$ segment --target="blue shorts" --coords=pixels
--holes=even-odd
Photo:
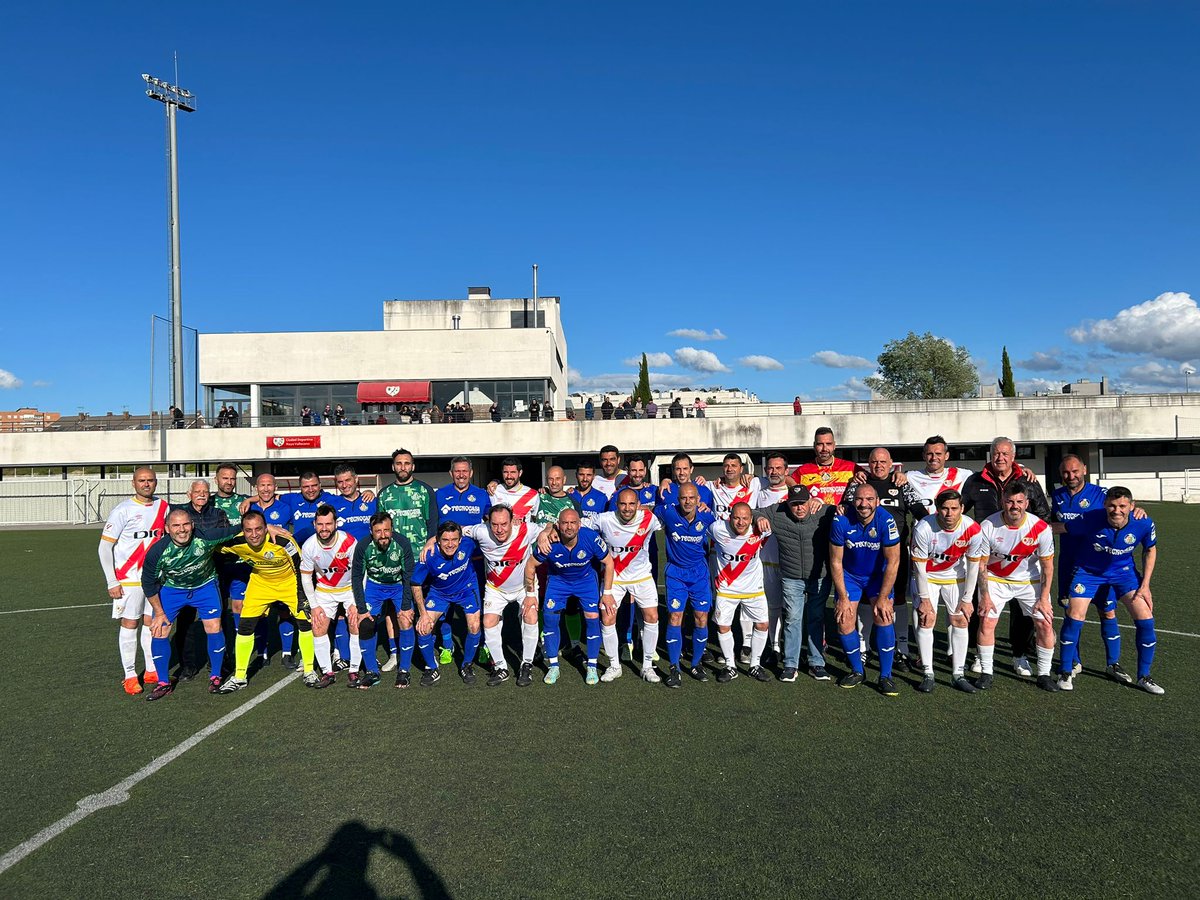
[[[667,612],[682,612],[690,601],[693,612],[708,613],[712,606],[712,589],[709,570],[706,564],[689,570],[668,566],[665,578]]]
[[[404,611],[413,609],[413,602],[411,593],[405,594],[403,583],[391,584],[383,584],[368,580],[365,584],[364,597],[370,615],[377,616],[381,614],[384,603],[390,600],[397,611]]]
[[[1057,575],[1060,604],[1063,608],[1068,608],[1071,595],[1071,589],[1076,570],[1073,564],[1061,560]],[[1108,583],[1103,583],[1092,597],[1092,602],[1099,610],[1115,609],[1115,600],[1110,607],[1108,600],[1110,593]]]
[[[882,584],[882,579],[877,576],[866,578],[857,578],[845,573],[844,578],[849,602],[860,602],[865,598],[872,598],[879,594]],[[894,591],[888,594],[888,599],[894,599]]]
[[[452,596],[432,593],[425,600],[425,608],[427,612],[435,614],[443,614],[453,605],[459,606],[465,614],[470,615],[480,613],[480,604],[478,596],[472,593],[461,594]]]
[[[1094,575],[1077,568],[1073,571],[1068,593],[1068,598],[1088,598],[1100,609],[1105,612],[1115,610],[1120,598],[1137,590],[1140,585],[1140,577],[1136,569],[1131,568],[1118,573],[1107,575]]]
[[[174,622],[183,606],[192,606],[201,620],[209,620],[222,617],[222,603],[216,581],[214,580],[191,590],[164,586],[160,590],[159,597],[164,613],[169,621]]]
[[[543,612],[554,614],[561,614],[566,611],[570,600],[575,599],[582,608],[583,613],[599,613],[599,595],[586,596],[560,591],[552,591],[548,590],[544,602]]]
[[[233,567],[227,567],[219,570],[218,574],[220,583],[221,593],[230,600],[244,600],[247,587],[246,574]]]

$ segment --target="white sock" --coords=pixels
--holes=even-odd
[[[155,668],[152,645],[153,637],[150,627],[143,622],[140,627],[140,642],[146,671],[153,671]]]
[[[870,645],[870,637],[873,627],[873,608],[865,603],[860,603],[858,607],[858,625],[860,640],[860,651],[865,665]]]
[[[619,658],[617,631],[615,624],[611,625],[607,625],[601,624],[601,635],[603,648],[608,660],[609,667],[619,666]]]
[[[725,661],[726,668],[735,668],[737,659],[735,651],[732,631],[724,632],[718,631],[718,639]]]
[[[136,677],[136,655],[138,640],[137,628],[131,629],[118,625],[118,644],[121,662],[124,672],[125,678]]]
[[[994,645],[985,645],[981,643],[977,644],[978,655],[982,673],[987,674],[993,674],[994,652]]]
[[[522,662],[528,664],[532,664],[537,646],[539,634],[539,626],[537,622],[529,623],[522,621]]]
[[[350,672],[358,673],[362,662],[362,649],[357,635],[350,635]]]
[[[1039,646],[1036,648],[1037,660],[1037,676],[1050,675],[1053,659],[1054,647],[1046,648]]]
[[[761,630],[755,627],[751,633],[751,656],[750,663],[751,667],[756,667],[760,665],[762,655],[766,645],[769,634],[768,630]]]
[[[917,642],[923,668],[926,675],[933,675],[933,658],[934,632],[932,627],[928,628],[917,627]]]
[[[643,623],[641,636],[643,653],[643,668],[651,667],[653,664],[653,656],[657,646],[659,634],[659,625],[657,621],[653,623]]]
[[[485,644],[497,669],[507,669],[507,663],[503,654],[502,635],[502,624],[498,623],[494,626],[484,628],[484,635]]]
[[[768,634],[772,648],[778,654],[781,650],[782,631],[781,626],[781,607],[768,607],[768,619],[769,623]]]
[[[949,625],[949,640],[951,655],[953,675],[957,677],[964,674],[965,664],[968,646],[968,628]]]
[[[907,657],[909,653],[909,618],[907,614],[908,605],[906,603],[905,607],[898,608],[895,618],[896,652]]]
[[[332,642],[321,637],[314,639],[314,653],[317,661],[319,672],[323,675],[332,672],[333,668],[330,648]]]

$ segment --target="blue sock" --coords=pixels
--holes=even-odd
[[[152,656],[156,673],[161,684],[167,684],[170,679],[171,643],[169,637],[160,638],[154,637],[152,641]]]
[[[879,655],[880,673],[880,678],[891,678],[896,643],[895,628],[894,624],[876,625],[873,630],[873,639]]]
[[[1071,673],[1074,661],[1078,654],[1077,647],[1082,628],[1083,622],[1069,617],[1064,619],[1060,634],[1061,652],[1061,673],[1067,676]]]
[[[241,617],[240,613],[233,612],[231,613],[233,624],[233,629],[236,634],[239,627]]]
[[[398,662],[400,670],[407,671],[410,669],[415,645],[415,628],[409,628],[399,630],[399,660]]]
[[[341,659],[349,661],[350,657],[350,638],[347,621],[344,618],[338,619],[335,634],[335,644]]]
[[[862,655],[859,648],[859,637],[856,631],[853,631],[849,634],[841,634],[840,638],[843,650],[852,669],[856,673],[863,674],[863,666]]]
[[[428,669],[438,669],[437,656],[434,644],[434,635],[419,635],[417,643],[419,647]]]
[[[556,611],[546,610],[543,615],[543,630],[542,634],[543,644],[543,652],[548,665],[557,665],[560,642],[560,614]]]
[[[623,639],[625,644],[632,644],[637,606],[632,600],[619,612],[618,619],[618,629],[621,625],[621,617],[624,617],[624,622]]]
[[[284,654],[292,654],[294,649],[294,634],[295,630],[292,622],[288,621],[279,623],[278,628],[281,644],[281,652]]]
[[[468,630],[464,643],[463,658],[462,667],[473,664],[477,650],[480,644],[481,638],[481,632],[472,633]]]
[[[708,631],[707,626],[704,627],[696,626],[693,631],[692,642],[692,652],[691,663],[694,668],[700,665],[701,658],[706,648],[708,637]]]
[[[586,633],[586,643],[587,661],[589,666],[595,666],[598,661],[598,656],[601,640],[600,625],[600,621],[598,617],[592,618],[585,617],[584,622]]]
[[[220,676],[221,674],[226,644],[224,632],[219,632],[206,634],[211,676]]]
[[[362,660],[368,672],[379,674],[379,666],[376,654],[377,648],[377,633],[372,633],[371,638],[358,637],[359,644],[362,655]]]
[[[1102,617],[1100,621],[1101,633],[1105,643],[1106,664],[1110,666],[1115,664],[1119,661],[1121,652],[1121,641],[1118,621],[1115,616],[1111,618]]]
[[[454,646],[452,628],[448,616],[449,610],[442,618],[440,628],[441,647],[452,651]]]
[[[392,633],[387,639],[389,655],[396,655],[398,652],[398,640],[396,634]]]
[[[1135,621],[1138,660],[1137,667],[1137,676],[1139,680],[1149,676],[1156,645],[1156,632],[1153,618]],[[157,650],[155,654],[157,659]]]
[[[670,667],[677,668],[679,664],[682,648],[682,625],[676,625],[668,624],[666,631],[666,643]]]

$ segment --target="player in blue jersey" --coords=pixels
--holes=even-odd
[[[358,542],[371,536],[370,520],[377,511],[377,503],[375,499],[369,499],[365,493],[360,491],[358,477],[353,467],[348,465],[340,465],[334,469],[335,484],[339,494],[332,504],[337,514],[337,526],[339,531],[352,535]]]
[[[1098,485],[1089,482],[1086,466],[1078,456],[1069,453],[1062,460],[1059,469],[1062,486],[1054,491],[1051,498],[1052,520],[1065,523],[1079,518],[1090,510],[1103,509],[1107,492]],[[1115,680],[1131,684],[1132,679],[1119,663],[1121,640],[1116,614],[1116,603],[1108,603],[1109,589],[1104,585],[1092,600],[1100,615],[1100,625],[1106,656],[1106,672]],[[1086,535],[1073,535],[1068,532],[1059,536],[1058,589],[1059,602],[1064,608],[1069,607],[1071,581],[1079,548],[1087,542]],[[1072,674],[1078,674],[1082,669],[1078,643],[1072,646]]]
[[[672,478],[663,480],[660,486],[660,499],[669,504],[677,503],[679,490],[684,484],[693,484],[697,487],[700,509],[715,509],[716,504],[711,489],[704,484],[693,481],[694,464],[689,454],[680,452],[672,458]]]
[[[435,500],[440,522],[453,521],[464,527],[482,523],[487,517],[487,513],[492,504],[486,489],[472,484],[473,469],[470,460],[465,457],[459,456],[451,460],[450,471],[452,482],[438,489],[435,493]]]
[[[658,501],[658,487],[648,481],[648,467],[645,458],[636,454],[628,460],[626,473],[620,479],[620,489],[630,489],[636,492],[640,507],[653,511]],[[621,660],[633,662],[635,619],[641,615],[640,608],[632,604],[623,604],[619,614],[618,629],[623,631],[624,637],[621,653]],[[656,535],[652,533],[647,551],[650,557],[652,577],[655,585],[659,585],[659,562]],[[606,511],[616,511],[619,489],[608,501]],[[604,449],[601,453],[602,468],[606,465]],[[653,654],[657,662],[657,651]],[[651,668],[651,674],[657,677]]]
[[[320,477],[314,472],[306,471],[300,477],[298,494],[287,494],[291,505],[291,530],[296,542],[302,546],[315,532],[315,518],[318,507],[322,505],[334,506],[337,499],[333,494],[322,489]]]
[[[546,684],[555,684],[559,676],[559,617],[570,601],[578,602],[584,612],[586,631],[586,684],[591,685],[599,684],[598,661],[600,642],[600,604],[615,615],[616,605],[612,590],[615,564],[606,544],[596,532],[582,527],[580,514],[572,506],[561,511],[556,525],[547,525],[526,565],[526,584],[534,578],[538,563],[546,562],[548,575],[543,612],[544,629],[543,634],[544,654],[548,667],[544,680]],[[603,591],[598,587],[595,567],[596,562],[603,566]]]
[[[461,526],[451,520],[438,525],[434,546],[423,553],[413,572],[412,594],[420,615],[417,624],[418,644],[427,666],[420,683],[427,688],[440,680],[437,655],[434,643],[434,629],[439,618],[454,605],[460,607],[466,617],[468,632],[464,643],[463,658],[460,674],[465,684],[472,685],[476,682],[473,665],[481,637],[481,622],[478,586],[471,558],[476,549],[475,542],[463,536]]]
[[[608,496],[593,485],[595,474],[595,466],[589,462],[579,462],[576,467],[576,487],[567,493],[580,511],[582,527],[595,531],[597,527],[596,517],[608,508]]]
[[[896,696],[898,691],[892,678],[892,667],[895,651],[893,589],[899,568],[900,552],[900,532],[891,514],[879,506],[878,494],[871,484],[860,484],[853,499],[854,513],[835,516],[830,531],[829,567],[836,597],[835,614],[842,645],[852,670],[838,680],[839,686],[853,689],[864,682],[863,660],[857,630],[859,602],[865,602],[872,606],[874,627],[872,634],[880,665],[879,691],[887,696]]]
[[[667,687],[680,687],[678,673],[683,640],[682,627],[684,612],[690,603],[693,615],[692,658],[688,673],[700,682],[709,680],[701,662],[708,635],[708,619],[712,604],[712,590],[707,551],[710,529],[716,518],[712,508],[701,510],[698,486],[688,480],[678,487],[676,503],[661,499],[654,510],[665,532],[667,560],[665,581],[668,616],[666,643],[670,668]]]
[[[1056,533],[1081,536],[1085,538],[1078,547],[1070,587],[1070,602],[1060,635],[1062,650],[1060,689],[1073,690],[1074,648],[1078,642],[1088,607],[1102,588],[1107,586],[1109,593],[1106,603],[1114,607],[1118,600],[1125,605],[1134,619],[1137,648],[1137,686],[1154,695],[1166,693],[1149,675],[1157,642],[1150,585],[1157,555],[1155,527],[1151,517],[1133,518],[1132,513],[1135,507],[1131,492],[1125,487],[1115,486],[1107,490],[1103,509],[1091,510],[1072,520],[1054,524]],[[1141,546],[1143,572],[1138,572],[1134,560],[1134,551]]]

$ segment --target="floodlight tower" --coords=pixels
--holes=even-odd
[[[171,379],[171,403],[182,410],[184,401],[182,349],[182,326],[177,144],[176,137],[176,109],[186,112],[196,111],[196,97],[190,91],[143,73],[147,96],[164,104],[166,115],[166,146],[169,175],[168,182],[168,220],[170,267],[170,312],[171,330],[170,353]]]

